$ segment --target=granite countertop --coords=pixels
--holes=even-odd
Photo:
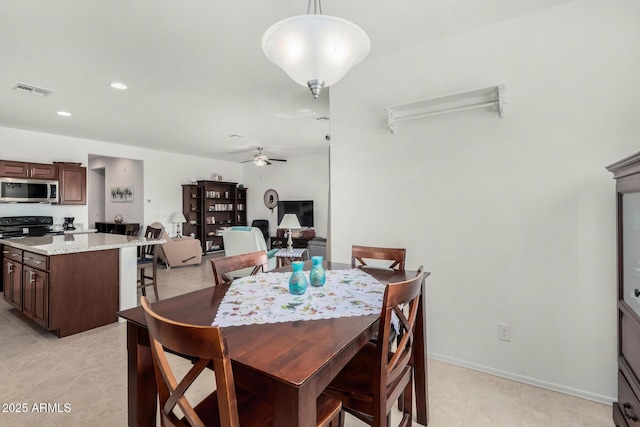
[[[128,236],[116,234],[102,233],[91,233],[87,234],[75,234],[35,237],[23,237],[8,239],[0,239],[0,243],[9,246],[44,255],[58,255],[62,254],[83,252],[116,249],[126,247],[161,244],[167,242],[163,239],[148,239],[144,237]]]

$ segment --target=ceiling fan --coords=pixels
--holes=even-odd
[[[242,163],[253,162],[259,167],[272,164],[272,162],[285,162],[288,160],[282,159],[276,159],[270,158],[262,152],[263,147],[257,147],[258,152],[253,159],[240,162]]]

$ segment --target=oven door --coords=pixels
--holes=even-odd
[[[30,180],[10,178],[0,178],[0,202],[49,203],[56,200],[52,200],[51,190],[57,188],[57,182],[45,180]],[[53,198],[58,198],[55,193]]]

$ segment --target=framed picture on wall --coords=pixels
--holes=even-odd
[[[111,187],[111,202],[132,202],[134,195],[133,188],[132,184],[127,186],[117,186]]]

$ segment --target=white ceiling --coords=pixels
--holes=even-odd
[[[288,158],[318,152],[328,146],[324,136],[330,132],[330,121],[316,119],[329,115],[328,90],[322,93],[319,100],[314,100],[307,88],[295,84],[261,52],[261,37],[266,29],[281,19],[306,13],[306,0],[235,1],[191,0],[0,0],[0,126],[24,129],[236,161],[248,160],[254,154],[245,150],[264,145],[266,154],[278,158]],[[372,45],[368,60],[560,4],[568,0],[341,0],[324,0],[323,14],[342,17],[359,25],[368,33]],[[12,89],[19,82],[50,89],[54,92],[46,97],[20,93]],[[124,82],[130,89],[120,92],[108,86],[113,81]],[[61,110],[72,112],[72,117],[60,117],[55,113]],[[237,133],[244,138],[229,138]]]

